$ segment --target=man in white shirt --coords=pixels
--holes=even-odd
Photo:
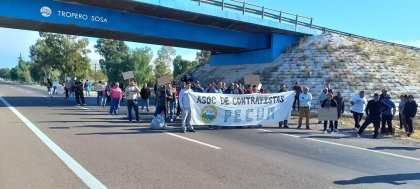
[[[101,104],[100,102],[102,101],[103,91],[105,90],[105,86],[102,81],[99,81],[95,86],[95,90],[97,93],[97,105],[100,106]]]
[[[191,108],[189,96],[190,93],[194,91],[191,90],[191,84],[190,82],[186,82],[184,87],[179,93],[179,103],[180,107],[182,110],[182,133],[185,133],[187,130],[187,124],[189,127],[188,132],[195,132],[192,125],[191,124]]]
[[[302,92],[299,96],[299,116],[298,129],[301,128],[303,118],[305,117],[306,119],[306,129],[310,129],[309,124],[310,109],[311,107],[312,96],[309,92],[308,94],[309,89],[310,88],[306,87],[304,88],[303,89],[303,94]]]
[[[367,100],[365,97],[365,92],[363,91],[362,90],[359,94],[359,95],[353,97],[352,102],[351,100],[352,108],[351,113],[353,113],[353,117],[355,122],[355,128],[358,129],[360,128],[360,122],[363,116],[367,104]]]
[[[132,120],[132,109],[134,109],[136,118],[136,121],[139,121],[138,104],[138,95],[140,92],[140,90],[137,86],[135,81],[131,81],[129,87],[127,87],[125,91],[125,95],[127,99],[128,116],[130,123]]]

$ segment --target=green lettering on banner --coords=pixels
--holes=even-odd
[[[241,117],[241,110],[235,110],[235,114],[234,121],[235,123],[240,122],[241,122],[240,115]]]
[[[228,118],[232,117],[231,116],[231,110],[227,110],[225,111],[224,122],[227,122]]]
[[[246,117],[245,118],[246,122],[251,122],[254,120],[251,118],[249,118],[249,113],[253,112],[253,109],[248,109],[246,112]]]

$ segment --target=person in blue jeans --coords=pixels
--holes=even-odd
[[[141,111],[143,111],[144,107],[146,107],[146,109],[149,113],[149,99],[151,95],[151,91],[148,87],[146,82],[143,86],[143,87],[140,92],[140,96],[141,98],[140,103],[141,107]]]
[[[169,122],[173,122],[174,121],[175,107],[176,102],[175,101],[176,97],[175,99],[175,90],[171,84],[168,84],[168,89],[169,93],[167,95],[167,100],[169,108]]]
[[[180,91],[179,96],[179,101],[180,107],[182,110],[182,131],[180,132],[185,133],[187,130],[187,126],[189,127],[188,130],[188,132],[196,132],[191,124],[191,103],[189,98],[189,94],[192,92],[191,87],[191,83],[187,81],[185,84],[185,88]]]
[[[382,112],[382,120],[381,134],[390,135],[388,134],[393,135],[394,133],[392,123],[393,118],[395,115],[396,111],[396,107],[395,103],[391,101],[391,98],[389,94],[385,94],[382,98],[382,101],[390,107],[390,109],[385,110],[387,111]],[[386,128],[386,125],[388,125],[388,128]],[[391,110],[392,107],[392,112]]]

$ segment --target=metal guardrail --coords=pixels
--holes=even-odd
[[[332,33],[356,38],[369,41],[378,42],[384,44],[420,51],[420,48],[386,41],[362,36],[332,29],[315,25],[313,25],[313,18],[290,13],[284,11],[268,8],[264,6],[257,5],[238,0],[191,0],[198,2],[198,5],[207,4],[216,6],[221,7],[222,10],[229,9],[239,11],[243,14],[249,13],[260,16],[262,19],[269,18],[282,22],[290,23],[295,25],[295,31],[297,26],[301,26],[319,30],[324,33]]]

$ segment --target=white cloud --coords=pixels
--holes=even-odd
[[[392,42],[401,44],[405,45],[412,46],[420,48],[420,40],[407,41],[395,40],[394,41],[390,41]]]

